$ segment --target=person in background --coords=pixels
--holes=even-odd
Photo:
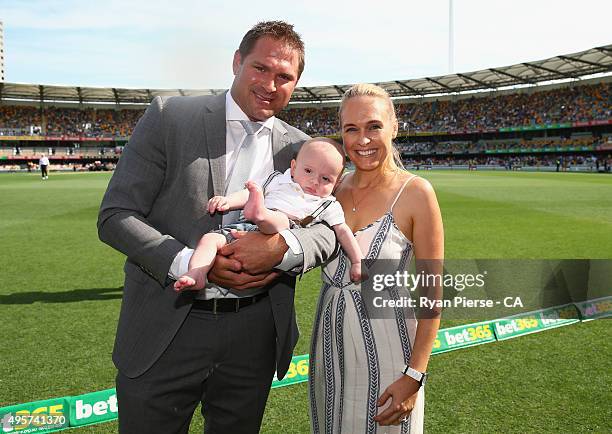
[[[48,172],[49,160],[47,156],[43,153],[42,153],[39,160],[39,165],[41,172],[41,176],[43,180],[49,179],[48,178]]]

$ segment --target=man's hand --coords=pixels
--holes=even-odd
[[[242,271],[241,264],[236,260],[221,255],[217,255],[213,267],[209,272],[207,276],[207,280],[217,285],[227,288],[241,290],[266,286],[278,277],[280,273],[274,272],[266,272],[253,275]]]
[[[268,273],[277,265],[282,261],[284,255],[288,248],[283,237],[278,234],[266,235],[259,232],[243,232],[233,231],[232,234],[237,240],[225,245],[218,251],[218,255],[222,255],[239,262],[241,266],[240,270],[253,275],[260,275],[264,273]]]

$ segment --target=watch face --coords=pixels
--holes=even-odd
[[[428,374],[429,373],[422,373],[412,368],[411,368],[407,365],[404,370],[403,373],[418,382],[421,387],[425,384]]]

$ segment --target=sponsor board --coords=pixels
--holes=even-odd
[[[574,303],[580,312],[581,320],[584,321],[588,321],[600,318],[604,318],[612,315],[612,296],[608,296],[582,302]]]
[[[117,398],[115,389],[109,389],[72,397],[67,398],[70,410],[69,413],[69,421],[71,427],[81,426],[116,419],[118,414]]]
[[[496,340],[491,321],[482,322],[469,324],[438,330],[437,336],[433,344],[432,355],[462,348],[493,342]]]
[[[0,141],[60,141],[83,142],[101,142],[120,141],[118,140],[124,141],[129,139],[129,137],[119,137],[121,136],[113,137],[98,137],[76,136],[32,136],[28,135],[16,136],[0,135]]]
[[[304,355],[296,356],[293,357],[287,372],[282,380],[278,380],[275,372],[271,388],[275,388],[308,381],[309,365],[309,354]]]
[[[0,141],[42,141],[46,140],[46,138],[42,136],[0,136]]]
[[[504,340],[561,326],[572,324],[579,321],[578,313],[574,304],[570,303],[565,305],[549,308],[505,318],[494,320],[493,323],[495,333],[497,340]]]

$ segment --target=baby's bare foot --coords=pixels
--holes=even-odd
[[[249,197],[244,207],[243,212],[246,219],[257,224],[264,219],[264,215],[265,209],[263,192],[257,183],[253,181],[248,181],[245,185],[249,192]]]
[[[204,288],[206,284],[206,271],[203,267],[201,268],[195,268],[189,271],[184,275],[177,280],[174,285],[174,289],[178,292],[185,290],[199,290]]]

